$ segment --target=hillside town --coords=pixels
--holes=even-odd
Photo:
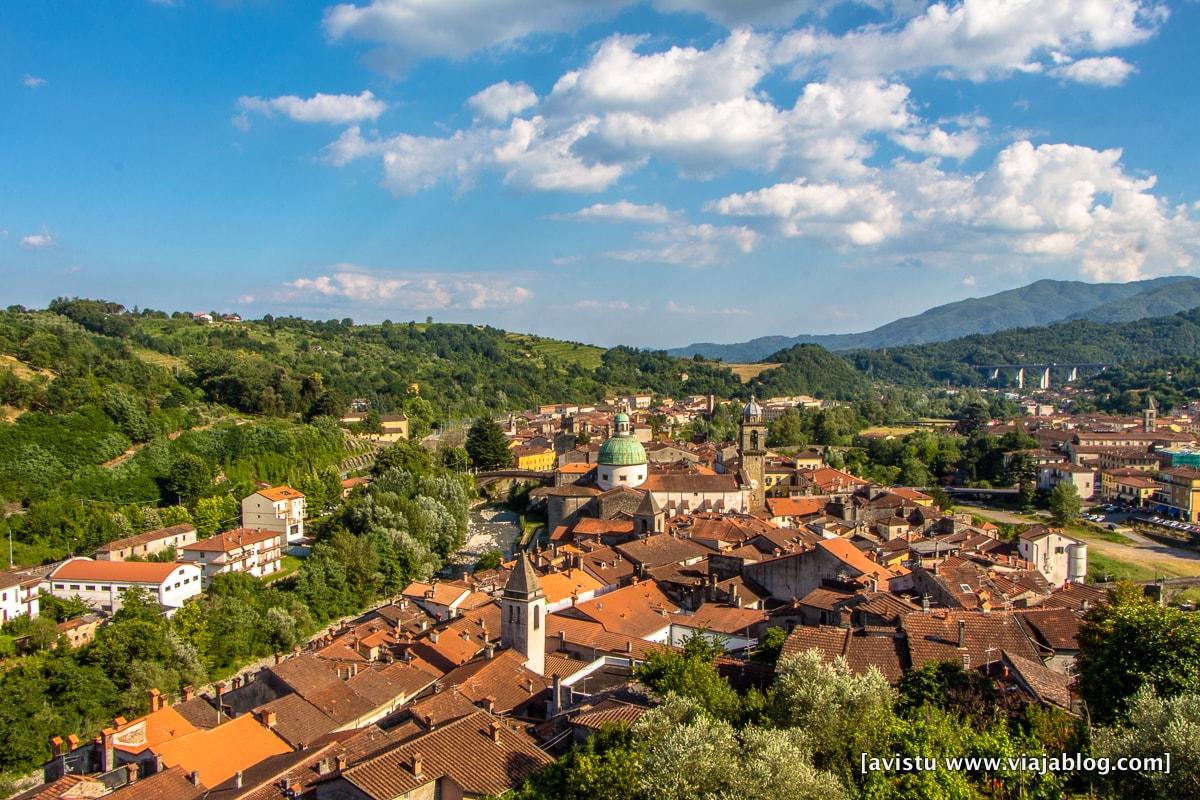
[[[827,464],[828,447],[768,447],[770,425],[790,409],[834,406],[805,396],[750,400],[739,408],[735,441],[699,442],[671,439],[671,431],[712,415],[719,404],[711,395],[674,400],[631,394],[596,405],[549,404],[499,420],[511,458],[507,467],[476,471],[481,490],[524,488],[530,514],[545,522],[528,541],[514,542],[497,565],[418,580],[368,612],[332,623],[311,640],[205,687],[186,687],[177,697],[151,688],[145,715],[115,718],[96,737],[54,736],[41,783],[18,798],[370,798],[487,797],[513,790],[574,743],[586,741],[608,723],[633,724],[660,701],[638,677],[655,653],[680,653],[702,638],[718,651],[717,667],[733,684],[768,688],[787,659],[809,651],[860,676],[877,671],[893,686],[921,669],[948,661],[996,686],[1006,697],[1078,717],[1084,712],[1075,680],[1080,631],[1088,611],[1109,601],[1106,588],[1090,581],[1089,542],[1051,523],[1000,527],[969,505],[950,506],[947,492],[972,486],[883,486]],[[305,495],[291,486],[263,486],[242,499],[239,524],[204,538],[191,523],[175,525],[106,543],[93,554],[3,575],[3,619],[39,615],[39,596],[80,603],[87,613],[58,625],[59,647],[85,647],[134,591],[170,617],[222,575],[236,572],[271,582],[288,553],[303,558],[312,546]],[[1140,417],[1062,415],[1039,403],[1029,415],[990,425],[1021,428],[1038,446],[1004,455],[1032,461],[1040,490],[1067,482],[1082,499],[1168,526],[1200,521],[1200,457],[1190,410],[1160,417],[1151,398]],[[378,433],[381,448],[407,438],[407,418]],[[367,489],[373,479],[366,473],[343,480],[344,497]],[[778,644],[775,662],[756,657],[768,641]],[[361,422],[364,413],[351,409],[342,424]]]

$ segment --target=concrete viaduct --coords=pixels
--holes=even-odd
[[[1059,381],[1067,383],[1075,382],[1082,377],[1101,373],[1110,365],[1098,363],[1032,363],[1022,364],[979,365],[975,368],[982,372],[992,381],[998,380],[1004,375],[1014,375],[1019,388],[1025,388],[1028,380],[1034,380],[1040,389],[1050,389],[1052,375],[1056,376]]]

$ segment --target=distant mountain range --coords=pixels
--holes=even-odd
[[[1174,276],[1126,283],[1091,284],[1075,281],[1041,280],[1027,286],[979,298],[971,298],[935,307],[917,315],[899,319],[864,333],[760,337],[746,342],[730,344],[698,343],[667,351],[673,356],[689,357],[698,354],[732,363],[760,361],[781,350],[800,344],[817,344],[831,351],[874,349],[944,341],[967,336],[1019,328],[1043,326],[1062,321],[1083,319],[1101,322],[1127,322],[1152,317],[1166,316],[1200,306],[1200,277]]]

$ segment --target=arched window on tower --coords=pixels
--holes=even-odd
[[[540,610],[540,605],[534,605],[533,624],[533,630],[540,630],[540,619],[541,615]]]
[[[759,450],[759,432],[755,430],[751,432],[751,450]]]

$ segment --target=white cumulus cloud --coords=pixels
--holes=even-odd
[[[1063,58],[1083,53],[1097,53],[1141,43],[1154,36],[1169,14],[1165,5],[1154,0],[1055,0],[1051,2],[1015,2],[1011,0],[962,0],[956,3],[938,1],[897,28],[871,24],[839,36],[809,27],[788,34],[781,43],[776,57],[796,62],[803,69],[822,67],[834,74],[871,76],[934,70],[948,76],[979,81],[1020,72],[1042,72]]]
[[[502,81],[491,85],[469,98],[467,102],[479,115],[493,121],[502,122],[512,116],[517,115],[536,105],[539,98],[529,85],[522,82],[514,83]]]
[[[400,309],[422,311],[452,309],[478,310],[509,307],[524,304],[533,298],[533,291],[504,278],[474,273],[385,273],[367,270],[351,265],[340,265],[328,274],[298,278],[286,284],[284,295],[293,299],[316,298],[334,301],[341,300]]]
[[[669,222],[674,216],[671,211],[661,204],[638,204],[625,200],[619,200],[612,203],[597,203],[579,210],[558,216],[555,218],[579,221],[629,222],[661,224]]]
[[[56,237],[45,228],[38,233],[28,234],[21,238],[20,243],[21,246],[28,249],[42,249],[51,247],[56,244]]]
[[[1137,70],[1135,66],[1117,56],[1087,58],[1063,64],[1052,69],[1052,74],[1076,82],[1107,87],[1118,86]]]
[[[344,124],[375,119],[388,107],[370,91],[366,90],[357,95],[318,93],[307,99],[292,95],[269,98],[243,96],[236,102],[242,113],[233,120],[240,127],[248,126],[248,113],[258,113],[267,116],[283,115],[296,122]]]

